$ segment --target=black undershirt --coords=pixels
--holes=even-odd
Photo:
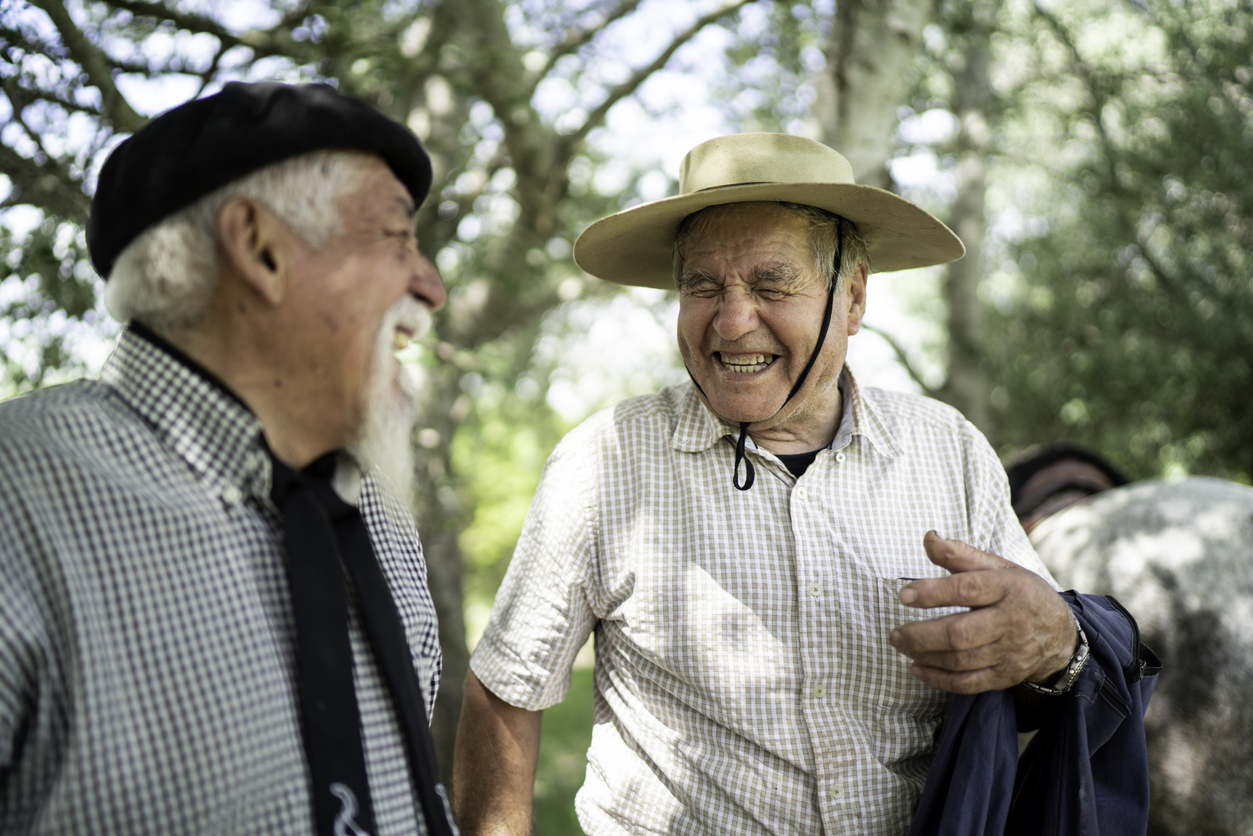
[[[774,454],[792,474],[798,478],[805,473],[807,469],[819,453],[826,447],[813,451],[797,454]]]

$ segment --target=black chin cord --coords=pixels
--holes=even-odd
[[[748,491],[755,482],[755,468],[746,455],[746,444],[750,422],[740,422],[740,433],[737,441],[733,472],[733,485],[737,490]],[[779,410],[783,408],[795,395],[807,378],[824,344],[833,312],[834,286],[829,292],[818,340],[809,360]],[[701,394],[705,394],[703,389],[688,368],[689,376]],[[740,482],[739,475],[741,462],[745,469],[744,481]]]
[[[834,259],[835,273],[832,278],[820,331],[815,347],[804,369],[776,414],[792,399],[802,386],[811,370],[825,342],[833,312],[834,297],[835,289],[839,282],[839,271],[842,260],[841,238],[838,225],[836,231],[836,249]],[[740,422],[740,432],[737,440],[732,483],[737,490],[748,491],[755,482],[755,468],[746,455],[746,445],[750,422]],[[701,394],[706,394],[689,369],[687,370],[693,383]],[[741,461],[745,467],[745,477],[742,485],[739,479]]]
[[[740,433],[736,445],[735,463],[733,469],[733,486],[740,491],[746,491],[751,488],[755,480],[755,469],[751,461],[746,456],[746,444],[750,422],[740,422]],[[739,472],[741,461],[745,466],[745,478],[742,485],[739,481]]]

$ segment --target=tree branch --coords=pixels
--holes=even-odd
[[[621,100],[634,93],[642,83],[653,74],[665,66],[678,49],[687,43],[704,28],[722,18],[734,13],[757,0],[736,0],[723,8],[699,18],[692,26],[675,37],[665,50],[650,64],[637,70],[626,81],[610,90],[605,100],[591,113],[580,127],[571,134],[562,139],[567,148],[574,148],[586,137],[588,133],[603,122],[609,110]]]
[[[18,118],[17,113],[22,110],[33,101],[40,101],[55,105],[67,111],[86,114],[94,118],[99,118],[99,113],[95,108],[77,103],[52,91],[28,88],[15,82],[14,77],[6,77],[0,80],[0,88],[8,98],[14,111],[14,119]]]
[[[132,133],[144,125],[146,120],[135,112],[116,86],[108,59],[104,52],[89,41],[82,31],[74,22],[61,0],[31,0],[32,4],[46,12],[58,31],[73,60],[82,67],[92,85],[100,90],[102,98],[102,114],[112,125],[116,132]]]
[[[0,172],[9,178],[14,190],[0,206],[28,204],[81,225],[86,224],[90,203],[79,184],[58,165],[51,161],[41,164],[18,154],[6,145],[0,144]]]
[[[502,144],[484,167],[485,174],[482,186],[474,190],[445,197],[441,195],[435,206],[436,220],[428,222],[424,229],[419,230],[419,237],[424,248],[430,247],[432,252],[436,252],[443,248],[455,235],[460,223],[471,211],[476,201],[486,192],[486,188],[497,172],[506,167],[508,163],[507,148]],[[456,210],[446,217],[438,211],[440,205],[448,201],[456,203]],[[456,182],[457,174],[452,174],[447,178],[451,182]]]
[[[625,17],[638,8],[643,0],[624,0],[603,19],[598,26],[568,33],[566,39],[551,52],[545,66],[536,74],[535,79],[541,79],[547,76],[561,58],[575,52],[611,24]]]
[[[1111,193],[1120,198],[1120,207],[1127,200],[1138,200],[1119,181],[1115,160],[1117,153],[1113,139],[1109,135],[1100,116],[1109,98],[1096,84],[1091,69],[1080,53],[1077,46],[1060,20],[1052,13],[1042,8],[1037,0],[1034,10],[1048,25],[1069,53],[1076,76],[1081,79],[1092,100],[1092,121],[1102,153],[1107,187]],[[1192,305],[1185,290],[1160,261],[1152,255],[1146,242],[1142,240],[1133,220],[1120,211],[1119,220],[1129,239],[1133,241],[1150,270],[1177,301],[1185,305]]]
[[[861,327],[881,337],[893,351],[899,363],[903,366],[910,377],[922,390],[927,395],[934,396],[938,390],[928,385],[910,361],[907,354],[901,345],[890,335],[886,331],[863,322]]]
[[[16,63],[13,59],[12,50],[16,48],[26,53],[43,55],[51,59],[63,59],[67,57],[63,45],[54,41],[45,40],[36,34],[8,26],[0,25],[0,49],[9,63]]]
[[[303,4],[287,14],[276,26],[269,30],[253,30],[240,34],[233,33],[211,17],[172,9],[161,3],[148,0],[107,0],[109,7],[129,12],[139,17],[147,17],[171,23],[179,29],[198,34],[208,34],[219,39],[223,52],[232,47],[241,46],[251,49],[257,57],[284,54],[281,44],[275,34],[297,23],[309,14],[307,4]]]

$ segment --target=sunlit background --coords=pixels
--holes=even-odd
[[[1067,439],[1092,445],[1138,479],[1208,474],[1248,483],[1253,472],[1253,220],[1252,0],[978,0],[910,1],[756,0],[344,0],[300,3],[287,0],[0,0],[0,353],[0,398],[99,371],[120,328],[104,313],[82,234],[96,173],[110,148],[156,113],[236,79],[322,80],[374,103],[419,133],[435,160],[437,187],[419,218],[423,246],[441,268],[451,296],[432,337],[403,356],[423,378],[418,513],[440,611],[447,669],[434,728],[442,751],[450,744],[467,657],[511,553],[545,458],[563,433],[598,408],[686,379],[672,342],[677,308],[672,293],[611,287],[579,272],[569,256],[575,236],[597,216],[675,193],[680,159],[694,144],[731,131],[773,130],[811,136],[847,153],[860,181],[896,190],[950,222],[972,251],[953,267],[872,276],[865,330],[850,343],[849,364],[862,384],[928,394],[960,407],[1006,457],[1037,443]],[[537,800],[543,833],[576,832],[568,795],[580,781],[590,685],[582,670],[566,703],[549,712]]]

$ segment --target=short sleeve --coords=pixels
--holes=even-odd
[[[595,447],[584,427],[566,436],[547,462],[510,565],[495,600],[489,623],[472,656],[471,668],[483,685],[507,703],[529,710],[542,710],[562,700],[568,688],[573,661],[597,622],[587,595],[587,582],[595,554],[594,486],[597,469]]]
[[[1033,548],[1012,508],[1007,477],[991,446],[982,433],[967,421],[965,427],[967,457],[966,474],[970,513],[970,529],[973,534],[971,545],[1011,561],[1041,576],[1055,589],[1060,588]]]

